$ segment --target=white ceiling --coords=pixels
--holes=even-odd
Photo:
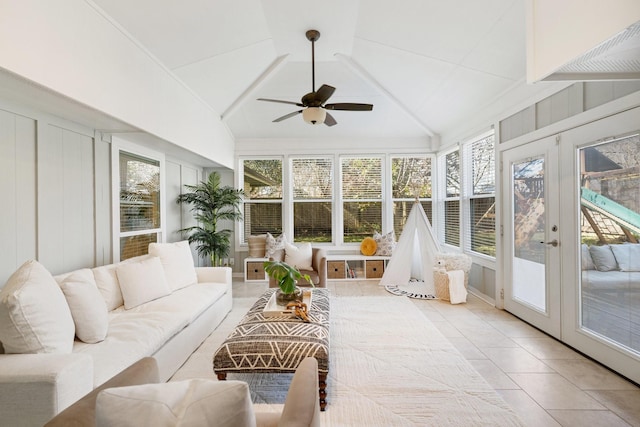
[[[92,0],[215,109],[227,123],[236,138],[385,137],[422,137],[446,133],[492,103],[495,98],[525,78],[525,0],[326,0],[322,2],[302,0]],[[318,29],[322,35],[316,43],[316,90],[323,82],[337,88],[329,102],[354,102],[375,104],[372,112],[333,111],[338,126],[309,126],[299,116],[274,124],[273,119],[298,109],[292,105],[255,101],[260,97],[298,102],[303,95],[311,91],[311,44],[304,35],[308,29]]]

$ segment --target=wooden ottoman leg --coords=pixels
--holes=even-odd
[[[227,373],[225,372],[220,372],[216,373],[216,374],[219,381],[225,381],[226,379]]]
[[[326,400],[327,394],[326,390],[327,382],[326,384],[327,374],[325,373],[320,373],[319,376],[319,394],[320,410],[324,412],[327,405],[327,401]]]

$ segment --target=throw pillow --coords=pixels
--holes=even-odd
[[[583,271],[586,270],[594,270],[595,266],[593,260],[589,251],[589,249],[588,245],[582,243],[581,248],[581,268]]]
[[[272,257],[276,250],[285,249],[285,243],[287,242],[286,235],[283,233],[276,238],[269,233],[266,234],[265,251],[265,257],[269,258]]]
[[[368,238],[363,239],[360,248],[361,253],[366,256],[371,256],[375,254],[377,250],[377,244],[375,240],[371,237],[366,237]]]
[[[620,270],[626,272],[635,272],[640,271],[640,244],[622,244],[620,245],[611,245],[610,247],[614,255]]]
[[[267,235],[258,235],[256,236],[250,236],[247,238],[248,248],[248,256],[254,258],[261,258],[265,257],[266,247],[266,243]]]
[[[53,277],[44,266],[35,260],[31,260],[24,263],[17,271],[12,274],[0,292],[0,340],[3,344],[6,353],[71,353],[74,340],[75,330],[72,316],[62,291]]]
[[[296,246],[285,242],[285,263],[295,267],[300,270],[313,270],[312,263],[312,249],[311,244],[307,242],[308,243],[300,243]]]
[[[589,250],[596,269],[599,271],[610,271],[617,270],[618,266],[616,260],[612,251],[609,245],[604,245],[602,246],[591,246]]]
[[[106,304],[101,294],[96,285],[92,271],[89,269],[81,269],[67,275],[61,280],[59,280],[59,285],[63,292],[70,310],[75,326],[75,333],[78,339],[87,343],[95,343],[105,340],[108,330],[108,313]]]
[[[255,427],[256,422],[248,384],[240,381],[216,381],[204,379],[192,379],[190,380],[104,389],[98,394],[96,402],[96,427],[178,426],[208,426],[227,427],[244,426]]]
[[[168,285],[172,291],[197,283],[197,276],[191,251],[188,241],[181,241],[173,243],[150,243],[148,249],[149,254],[153,256],[159,257],[163,267]]]
[[[136,262],[132,262],[118,265],[116,270],[124,301],[124,309],[130,309],[153,300],[170,294],[170,290],[168,286],[162,264],[158,257],[151,257]]]
[[[390,232],[385,234],[381,234],[375,231],[373,237],[376,242],[377,246],[376,256],[392,256],[393,251],[396,245],[395,233],[393,230]]]

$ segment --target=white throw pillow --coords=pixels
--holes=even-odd
[[[160,259],[157,257],[151,257],[136,262],[132,262],[118,265],[116,269],[117,274],[124,301],[124,305],[125,309],[130,309],[142,304],[167,295],[171,292],[168,286]]]
[[[96,427],[127,427],[150,426],[158,427],[181,426],[207,426],[218,427],[255,426],[256,422],[248,386],[245,382],[235,381],[217,381],[202,379],[193,379],[182,381],[105,389],[98,394],[96,404]]]
[[[620,270],[626,272],[636,272],[640,271],[640,244],[621,244],[619,245],[611,245],[610,247],[614,255]]]
[[[108,330],[108,313],[106,304],[96,284],[93,273],[90,269],[82,269],[65,276],[59,283],[68,304],[75,326],[75,333],[77,338],[82,341],[88,343],[95,343],[105,340]]]
[[[612,251],[609,245],[604,245],[602,246],[591,246],[589,249],[592,259],[597,270],[602,272],[617,270],[618,266],[616,260]]]
[[[395,233],[393,230],[390,232],[385,234],[381,234],[375,231],[373,237],[376,242],[377,246],[376,256],[392,256],[394,250],[396,245]]]
[[[188,241],[181,241],[173,243],[150,243],[148,249],[150,255],[159,257],[165,272],[167,281],[171,290],[176,290],[197,283],[197,276],[192,255]]]
[[[6,353],[71,353],[73,345],[75,332],[73,320],[68,306],[62,291],[52,276],[45,267],[35,260],[25,262],[16,272],[14,272],[0,291],[0,340],[3,344]]]
[[[283,233],[276,238],[268,232],[266,236],[265,247],[265,257],[268,258],[272,257],[276,250],[285,249],[285,243],[287,243],[286,235]]]
[[[312,270],[312,249],[311,244],[307,242],[308,243],[300,243],[296,245],[285,243],[285,262],[290,265],[295,267],[300,270]]]

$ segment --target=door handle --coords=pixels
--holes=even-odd
[[[555,247],[557,247],[559,244],[558,240],[556,239],[553,240],[548,242],[540,242],[540,243],[548,245]]]

